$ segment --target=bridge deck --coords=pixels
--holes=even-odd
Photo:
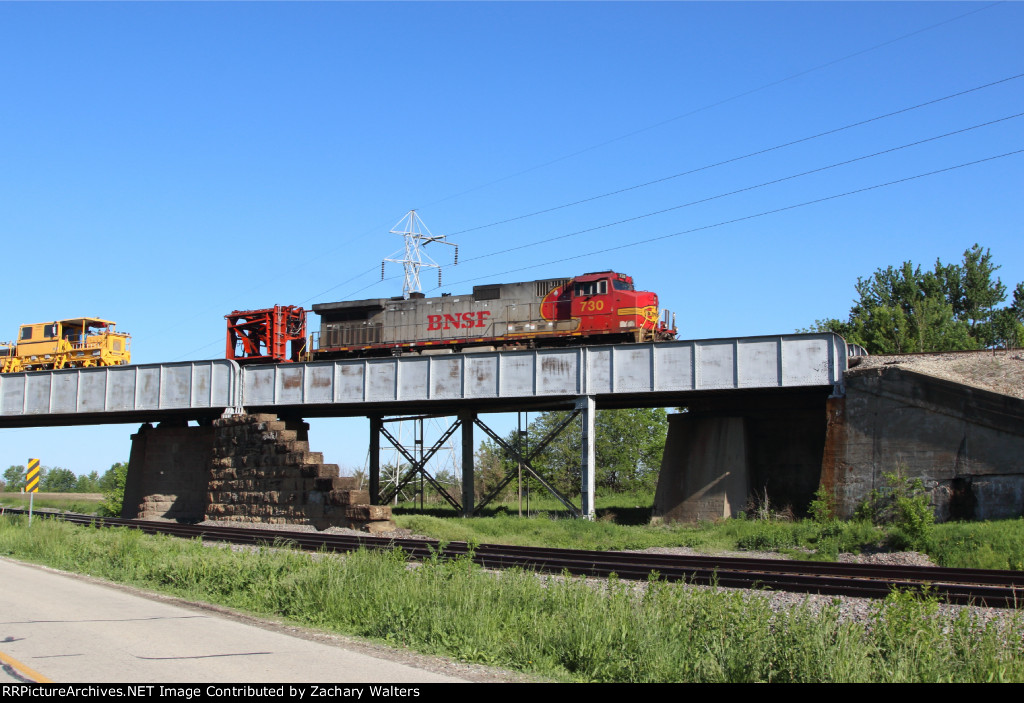
[[[600,401],[628,400],[640,404],[675,404],[694,393],[838,387],[846,367],[847,344],[841,337],[828,333],[684,341],[527,351],[501,351],[238,367],[233,361],[220,360],[8,374],[0,376],[0,427],[157,421],[173,417],[196,419],[215,417],[230,408],[293,411],[298,414],[347,416],[374,413],[434,412],[440,410],[514,408],[518,404],[556,403],[588,395]]]

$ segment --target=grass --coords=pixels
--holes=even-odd
[[[33,509],[41,509],[90,514],[97,512],[102,501],[102,494],[48,493],[36,494],[33,503]],[[29,509],[30,495],[25,493],[3,492],[0,496],[0,506],[22,509]]]
[[[900,551],[893,546],[903,542],[898,529],[890,526],[876,526],[867,521],[830,522],[732,519],[691,525],[638,525],[630,510],[646,510],[649,517],[649,509],[613,506],[598,511],[596,521],[575,520],[556,512],[530,517],[520,517],[510,510],[498,509],[486,517],[460,518],[450,511],[397,511],[395,519],[399,526],[440,540],[602,550],[642,549],[652,547],[689,547],[701,552],[746,551],[780,552],[799,559],[834,561],[840,553],[860,553],[881,550]],[[1024,518],[998,521],[969,523],[945,523],[932,526],[924,550],[938,565],[950,567],[1024,570]]]
[[[707,553],[750,550],[780,552],[802,560],[835,560],[840,552],[860,553],[889,547],[900,538],[893,528],[876,527],[865,521],[834,522],[821,524],[808,520],[791,521],[734,519],[696,525],[649,525],[653,496],[647,493],[598,496],[596,522],[570,519],[562,505],[549,496],[535,494],[530,499],[531,517],[518,517],[518,502],[504,502],[484,511],[483,518],[459,518],[451,508],[435,506],[421,511],[405,503],[394,510],[397,525],[440,540],[602,550],[644,549],[650,547],[689,547]],[[924,551],[939,565],[950,567],[1024,570],[1024,518],[1000,521],[944,523],[933,526]],[[50,494],[38,494],[34,502],[35,508],[94,514],[103,500],[99,494]],[[0,506],[28,508],[28,494],[0,492]]]
[[[928,546],[928,552],[940,565],[970,568],[980,568],[1024,570],[1024,517],[1013,520],[944,523],[934,526],[932,536]]]
[[[22,517],[0,517],[0,554],[301,624],[475,662],[499,665],[554,680],[613,682],[865,681],[1024,681],[1023,623],[1019,614],[1000,626],[973,621],[968,614],[952,619],[940,615],[934,601],[898,594],[878,605],[865,625],[843,621],[835,604],[817,614],[804,607],[782,613],[772,612],[765,599],[653,581],[644,588],[612,579],[600,587],[572,578],[539,578],[519,570],[491,575],[466,560],[447,562],[432,560],[412,570],[401,553],[355,553],[345,558],[311,556],[288,550],[236,551],[128,530],[79,527],[42,519],[27,527]]]

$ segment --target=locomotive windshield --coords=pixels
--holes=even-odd
[[[613,286],[615,290],[624,291],[633,291],[634,287],[633,284],[623,280],[615,279],[613,282]]]
[[[598,280],[600,281],[580,282],[574,284],[574,296],[581,297],[607,294],[607,280]]]

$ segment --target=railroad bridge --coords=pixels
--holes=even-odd
[[[594,414],[600,408],[682,406],[689,411],[672,417],[654,513],[669,519],[695,519],[726,516],[742,508],[751,490],[767,490],[772,499],[805,506],[822,480],[835,487],[847,508],[865,486],[861,464],[868,461],[872,475],[880,472],[885,452],[864,459],[864,437],[859,419],[844,412],[848,348],[841,336],[821,333],[519,351],[495,351],[247,366],[220,360],[7,374],[0,376],[0,428],[135,422],[146,423],[134,437],[128,494],[168,496],[178,512],[169,515],[202,519],[203,506],[209,504],[210,462],[225,455],[211,425],[250,414],[286,424],[268,430],[281,435],[273,452],[285,452],[296,466],[317,463],[309,451],[302,418],[366,416],[370,421],[370,501],[379,500],[381,438],[399,445],[386,426],[389,416],[455,416],[444,439],[461,430],[463,493],[460,500],[441,491],[464,515],[474,512],[473,474],[474,428],[502,442],[480,417],[494,412],[569,410],[582,422],[581,505],[578,509],[561,496],[568,509],[591,518],[594,513]],[[431,481],[425,467],[430,451],[420,458],[397,446],[410,461],[406,481],[418,474]],[[321,465],[308,479],[325,492],[340,486]],[[301,485],[277,481],[274,485],[301,501]],[[528,472],[534,454],[520,457]],[[1012,423],[1003,430],[1019,440]]]

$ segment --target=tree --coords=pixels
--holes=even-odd
[[[998,304],[1006,299],[1006,288],[997,277],[993,282],[992,276],[1000,267],[992,264],[990,251],[976,244],[971,249],[964,252],[964,267],[956,267],[955,274],[949,283],[949,298],[957,319],[968,322],[971,330],[971,335],[985,346],[992,345],[990,329],[992,316]],[[936,270],[940,268],[940,262],[936,261]]]
[[[122,510],[128,468],[128,464],[119,462],[112,465],[110,469],[100,478],[100,485],[104,494],[104,498],[100,505],[100,514],[105,516],[120,517]]]
[[[993,344],[1004,348],[1019,347],[1024,343],[1024,282],[1018,284],[1014,290],[1012,303],[1008,307],[994,311],[992,318],[992,330]]]
[[[44,479],[40,483],[40,490],[44,492],[70,492],[74,489],[77,478],[73,471],[58,467],[49,470],[46,474]]]
[[[107,493],[117,489],[117,484],[122,473],[126,476],[127,472],[127,463],[115,463],[99,478],[97,486],[100,492]]]
[[[73,491],[79,493],[94,493],[99,492],[99,475],[97,471],[93,471],[86,475],[82,475],[77,477]]]
[[[24,465],[10,465],[3,475],[5,486],[4,490],[8,492],[17,492],[24,488],[26,476],[26,469]]]
[[[659,470],[667,432],[667,414],[664,408],[598,410],[595,420],[595,449],[596,455],[595,482],[598,487],[617,492],[636,490],[653,489]],[[547,446],[534,463],[535,467],[558,488],[571,495],[579,494],[581,486],[581,447],[582,429],[579,421],[574,421],[555,439]],[[530,423],[529,432],[531,442],[539,442],[565,419],[566,412],[543,413]]]
[[[513,459],[509,458],[498,444],[489,439],[481,442],[479,449],[474,454],[474,488],[475,498],[478,502],[495,490],[503,479],[517,464]],[[499,502],[511,498],[517,484],[513,482],[508,484],[501,494],[496,497]],[[514,446],[514,430],[512,435],[506,440]]]
[[[845,323],[836,319],[818,320],[809,331],[834,331],[850,342],[862,345],[872,354],[884,354],[979,349],[999,345],[1018,346],[1024,334],[1024,282],[1016,287],[1012,306],[1001,308],[996,307],[1006,299],[1006,287],[994,274],[1000,267],[993,263],[990,251],[977,244],[964,252],[962,264],[945,265],[938,259],[930,272],[907,261],[897,268],[878,269],[870,278],[859,278],[855,287],[858,296]]]

